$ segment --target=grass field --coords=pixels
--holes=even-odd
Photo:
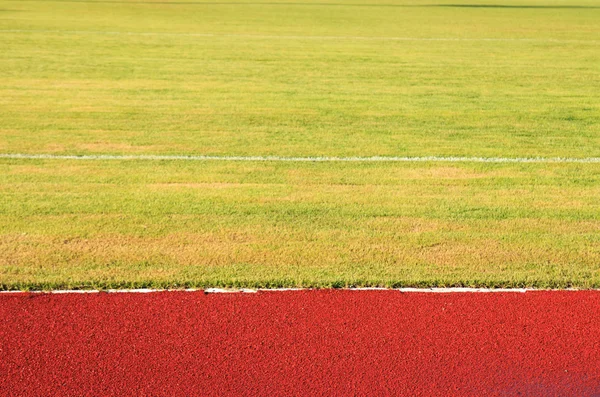
[[[281,156],[286,157],[421,156],[600,158],[600,1],[396,1],[267,2],[0,0],[0,154]],[[383,286],[600,287],[600,163],[346,162],[91,160],[0,158],[0,289],[219,286],[276,287],[291,286]]]

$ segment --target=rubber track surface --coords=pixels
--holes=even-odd
[[[317,291],[261,292],[254,294],[205,294],[201,292],[112,293],[80,294],[0,294],[0,396],[98,395],[323,395],[494,395],[585,396],[600,395],[600,292],[458,293],[403,293],[396,291]]]

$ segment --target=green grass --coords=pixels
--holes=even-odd
[[[0,153],[357,156],[600,157],[600,1],[486,1],[474,2],[439,1],[263,2],[0,1]],[[0,289],[220,286],[272,287],[383,286],[600,287],[600,164],[300,163],[243,162],[0,160]]]
[[[3,160],[1,169],[0,242],[0,278],[3,288],[49,288],[147,286],[428,286],[600,286],[600,171],[588,165],[502,165],[392,164],[256,163],[112,161],[108,162]]]

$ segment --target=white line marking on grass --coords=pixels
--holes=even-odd
[[[37,159],[60,160],[149,160],[154,161],[158,160],[175,161],[245,161],[268,162],[460,162],[491,163],[600,163],[600,157],[575,158],[557,157],[523,157],[519,158],[503,157],[473,157],[433,156],[411,157],[382,156],[360,157],[295,157],[273,156],[241,156],[175,155],[66,155],[38,154],[0,153],[0,159]]]
[[[600,41],[596,40],[563,39],[545,38],[486,38],[450,37],[396,37],[374,36],[320,36],[286,35],[246,34],[224,33],[204,33],[182,32],[140,32],[118,31],[97,31],[75,30],[51,30],[7,29],[5,30],[0,30],[0,33],[49,33],[73,35],[115,35],[136,36],[181,37],[197,37],[216,38],[220,37],[231,38],[267,39],[286,40],[350,40],[373,41],[433,41],[450,42],[454,41],[471,42],[508,42],[541,43],[571,43],[598,44]]]

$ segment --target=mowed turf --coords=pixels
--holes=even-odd
[[[487,1],[489,7],[477,7],[471,0],[458,7],[454,1],[326,2],[253,2],[22,1],[0,0],[1,70],[0,94],[1,152],[214,154],[219,155],[354,156],[385,155],[546,156],[599,157],[600,81],[600,1]]]
[[[490,286],[585,287],[600,286],[600,210],[600,174],[590,165],[542,164],[413,164],[237,163],[162,161],[3,161],[1,175],[0,266],[3,288],[97,287],[226,286],[277,287],[290,286]]]
[[[161,154],[235,156],[367,156],[600,157],[600,1],[423,2],[263,2],[0,1],[0,152],[31,154]],[[0,288],[30,288],[224,286],[477,286],[600,287],[600,164],[352,163],[27,160],[0,159]]]

